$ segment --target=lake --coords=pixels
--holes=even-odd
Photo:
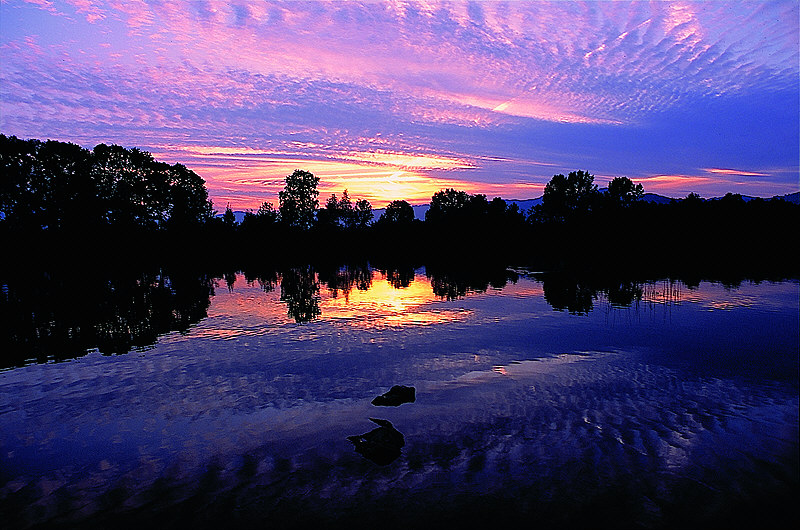
[[[308,266],[215,273],[154,270],[125,273],[91,270],[6,277],[2,284],[0,400],[0,512],[6,528],[57,527],[293,527],[372,525],[389,528],[470,524],[583,528],[778,527],[798,519],[798,325],[800,285],[797,280],[747,281],[581,278],[511,269],[454,273],[444,268],[374,268],[363,266],[316,268]],[[400,400],[371,403],[396,385],[408,387]]]

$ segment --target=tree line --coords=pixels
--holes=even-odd
[[[0,164],[3,174],[0,184],[0,217],[5,228],[26,231],[78,231],[103,227],[112,227],[122,230],[192,229],[201,226],[213,219],[214,213],[204,182],[198,175],[181,164],[171,165],[156,161],[150,153],[134,148],[130,149],[115,145],[99,144],[91,151],[75,144],[55,141],[23,140],[10,136],[0,135]]]
[[[616,177],[601,191],[587,170],[554,175],[545,187],[541,203],[525,211],[503,199],[449,188],[433,193],[424,221],[415,218],[413,207],[405,200],[391,201],[375,222],[371,203],[363,199],[352,200],[346,189],[340,196],[333,194],[321,205],[318,192],[319,177],[300,169],[285,177],[277,208],[267,201],[238,223],[229,205],[221,216],[216,214],[202,178],[181,164],[168,165],[141,150],[101,144],[90,151],[74,144],[53,141],[25,140],[0,134],[0,236],[17,241],[32,234],[68,235],[105,234],[123,244],[156,247],[155,243],[203,250],[212,242],[221,242],[226,253],[258,258],[276,254],[302,259],[319,255],[352,258],[417,260],[459,257],[468,254],[481,259],[539,263],[549,267],[577,261],[583,264],[641,259],[669,263],[678,258],[687,266],[711,259],[755,263],[763,260],[798,268],[785,236],[785,228],[797,225],[799,206],[782,200],[746,199],[730,193],[718,200],[704,200],[695,194],[662,205],[643,201],[644,188],[625,177]]]

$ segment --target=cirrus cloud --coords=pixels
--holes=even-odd
[[[760,179],[760,196],[796,187],[798,150],[798,5],[792,1],[724,2],[251,2],[240,1],[160,2],[101,0],[13,0],[1,3],[0,127],[5,134],[73,141],[89,146],[102,141],[141,146],[202,171],[212,190],[222,189],[235,170],[249,174],[262,170],[265,158],[286,159],[287,153],[303,164],[333,162],[367,168],[383,164],[390,175],[400,171],[435,180],[446,170],[451,183],[495,189],[507,196],[524,190],[513,183],[528,183],[536,191],[553,174],[583,167],[599,174],[644,178],[660,174],[699,175],[711,194],[737,190],[743,175],[695,168],[773,168]],[[188,155],[193,145],[213,148],[221,155],[241,154],[207,163]],[[254,188],[234,198],[234,204],[250,205],[264,196],[265,189]],[[415,181],[407,189],[414,198],[431,188]],[[666,191],[661,179],[645,181]]]

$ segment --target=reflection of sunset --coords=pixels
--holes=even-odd
[[[360,327],[400,327],[410,325],[428,325],[463,320],[469,313],[462,310],[447,310],[422,307],[438,300],[434,295],[429,279],[419,275],[407,287],[398,289],[394,287],[379,274],[373,272],[373,282],[368,290],[351,290],[347,296],[324,297],[321,306],[322,313],[327,318],[334,320],[350,320],[352,325]]]
[[[429,279],[422,275],[417,275],[406,288],[395,288],[386,277],[377,271],[373,271],[371,286],[366,290],[360,290],[353,286],[349,291],[340,288],[335,294],[322,283],[319,290],[321,319],[359,328],[398,328],[408,326],[425,326],[465,320],[472,312],[462,309],[441,307],[434,293]],[[273,291],[266,292],[255,283],[247,283],[243,275],[238,274],[231,290],[226,289],[224,282],[220,281],[208,312],[209,322],[213,322],[213,326],[207,327],[202,326],[192,331],[191,336],[218,339],[228,339],[246,335],[260,335],[272,332],[296,321],[287,313],[287,304],[280,300],[281,290],[280,285],[276,285]]]
[[[208,312],[209,318],[218,319],[235,319],[240,321],[244,318],[248,325],[257,323],[278,324],[287,320],[285,305],[279,302],[280,289],[278,286],[274,292],[266,293],[257,285],[248,285],[242,275],[238,273],[233,291],[228,291],[222,283],[217,289]],[[216,328],[221,328],[219,323]]]
[[[701,289],[683,289],[680,294],[680,300],[698,304],[710,310],[730,310],[738,308],[755,307],[770,308],[771,304],[775,304],[774,309],[785,307],[777,301],[782,301],[784,297],[788,299],[794,299],[794,304],[797,305],[797,295],[800,288],[797,284],[786,284],[754,283],[746,282],[732,289],[720,284],[704,282]]]

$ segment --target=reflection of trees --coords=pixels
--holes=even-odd
[[[680,287],[681,283],[692,288],[697,285],[688,283],[696,280],[666,280],[662,282],[630,280],[626,279],[588,277],[580,278],[562,274],[546,274],[535,277],[542,282],[545,300],[556,310],[585,315],[592,311],[595,300],[604,298],[611,307],[618,308],[638,307],[640,303],[670,305],[680,301],[681,297]]]
[[[229,292],[233,292],[233,289],[235,285],[236,279],[236,271],[228,271],[223,274],[223,278],[225,282]]]
[[[444,273],[432,273],[429,277],[434,295],[447,300],[454,300],[462,298],[466,295],[469,285],[466,279]],[[473,289],[480,292],[486,289],[478,287]]]
[[[319,274],[321,282],[325,283],[328,290],[333,298],[338,297],[340,290],[348,301],[349,294],[353,287],[359,290],[365,291],[371,287],[372,281],[372,270],[366,263],[354,265],[346,265],[342,267],[336,267],[325,269],[321,269]]]
[[[281,279],[281,301],[287,302],[287,314],[299,323],[309,322],[321,314],[319,289],[320,285],[314,268],[309,265],[307,266],[290,268],[283,273]]]
[[[433,292],[437,297],[449,300],[463,298],[469,292],[485,292],[490,288],[501,289],[510,281],[515,284],[518,279],[518,274],[505,268],[467,269],[454,267],[448,268],[429,266],[426,269],[426,274],[430,280]]]
[[[628,307],[642,300],[643,292],[641,284],[631,281],[620,281],[611,284],[606,291],[608,302],[615,307]]]
[[[258,283],[260,288],[266,293],[274,291],[280,281],[280,274],[276,268],[260,268],[256,271],[246,271],[244,272],[246,283],[251,284]]]
[[[415,277],[415,269],[413,265],[394,265],[396,266],[386,268],[381,271],[384,275],[389,283],[396,289],[405,288],[409,286]]]
[[[0,297],[0,366],[5,367],[16,365],[31,359],[45,361],[49,358],[61,359],[76,358],[95,347],[104,354],[128,352],[131,348],[152,345],[160,335],[175,330],[183,332],[206,316],[213,290],[212,280],[207,275],[183,271],[175,272],[156,270],[144,272],[115,270],[113,276],[85,270],[76,272],[59,271],[8,276],[2,286]]]
[[[593,308],[593,301],[597,295],[597,290],[587,284],[570,277],[558,275],[548,275],[543,282],[543,289],[545,300],[556,310],[566,310],[574,314],[588,314]]]

